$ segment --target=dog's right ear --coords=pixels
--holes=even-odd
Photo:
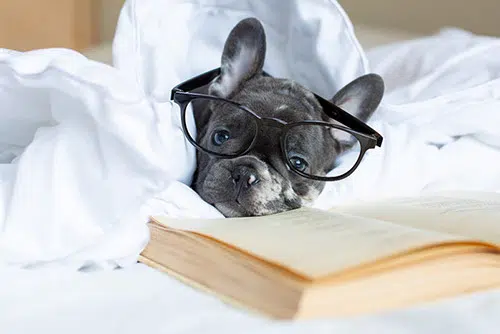
[[[209,93],[220,97],[229,98],[241,88],[242,84],[256,75],[262,73],[262,69],[264,64],[266,49],[266,38],[263,26],[260,21],[254,18],[248,18],[239,22],[231,31],[226,41],[221,59],[221,73],[209,87]]]
[[[371,73],[359,77],[348,84],[339,91],[335,95],[331,100],[332,103],[343,109],[363,122],[367,122],[378,107],[383,97],[385,88],[383,79],[379,74]],[[352,136],[343,131],[333,130],[332,133],[334,137],[341,145],[341,151],[350,147],[354,144]],[[333,123],[338,123],[334,121]]]

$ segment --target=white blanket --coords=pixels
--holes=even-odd
[[[381,74],[386,82],[386,95],[371,124],[384,135],[384,142],[381,150],[371,151],[353,176],[341,181],[328,184],[320,199],[316,203],[318,207],[327,207],[332,203],[359,200],[370,200],[378,197],[411,195],[424,191],[458,189],[500,191],[500,81],[500,39],[479,36],[457,29],[448,29],[427,38],[384,46],[372,50],[367,54],[371,71]]]
[[[114,68],[88,60],[75,52],[57,49],[18,53],[3,49],[0,54],[0,265],[88,267],[94,265],[113,267],[133,263],[148,238],[145,223],[149,214],[162,213],[174,216],[219,217],[220,213],[200,199],[188,186],[195,165],[194,150],[185,140],[179,125],[179,109],[169,101],[170,90],[175,84],[219,65],[221,49],[230,29],[243,17],[254,16],[262,20],[267,32],[268,50],[265,69],[274,75],[294,79],[327,98],[342,86],[359,75],[372,71],[383,74],[387,85],[387,95],[371,125],[380,131],[385,139],[382,148],[369,153],[356,173],[343,181],[329,184],[315,206],[324,207],[344,201],[413,193],[428,189],[500,189],[500,154],[499,150],[500,42],[496,39],[476,36],[460,31],[447,31],[425,39],[379,48],[365,55],[354,35],[351,24],[337,1],[268,1],[202,0],[182,1],[143,0],[127,2],[120,17],[114,44]]]

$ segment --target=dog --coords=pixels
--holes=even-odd
[[[260,130],[253,148],[243,156],[227,159],[218,158],[201,151],[197,151],[197,164],[192,186],[202,199],[214,206],[226,217],[259,216],[273,214],[298,208],[309,205],[317,198],[324,188],[324,182],[303,177],[291,171],[284,161],[280,146],[280,133],[271,127],[265,127]],[[254,18],[248,18],[239,22],[231,31],[226,39],[221,59],[221,74],[206,87],[208,94],[234,101],[246,106],[260,116],[276,118],[288,122],[307,120],[317,120],[335,123],[333,119],[326,116],[317,100],[311,92],[294,81],[262,75],[266,52],[266,37],[264,29],[260,21]],[[330,101],[364,122],[370,118],[382,99],[384,87],[382,78],[375,74],[367,74],[356,79],[337,92]],[[336,155],[345,150],[349,149],[349,145],[335,138],[335,132],[318,134],[313,132],[304,134],[310,138],[310,145],[316,145],[306,148],[313,156],[309,159],[326,172],[333,166]],[[234,114],[230,109],[217,107],[216,103],[208,103],[195,119],[197,130],[197,141],[202,142],[210,140],[208,130],[215,124],[231,122]]]

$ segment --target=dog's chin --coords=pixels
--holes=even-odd
[[[250,208],[246,207],[239,203],[234,201],[225,202],[215,203],[214,205],[226,218],[239,217],[244,217],[263,216],[272,214],[287,211],[296,208],[300,207],[299,205],[292,207],[285,207],[285,206],[271,210],[264,210],[257,208]]]
[[[226,218],[233,217],[241,217],[256,216],[256,214],[253,214],[246,209],[240,204],[234,201],[229,201],[231,202],[227,202],[215,203],[214,205]]]
[[[278,200],[267,202],[260,202],[252,201],[250,197],[243,200],[237,201],[233,200],[216,202],[214,205],[225,217],[242,217],[263,216],[288,211],[294,209],[300,208],[302,201],[297,198],[293,200],[287,201]]]

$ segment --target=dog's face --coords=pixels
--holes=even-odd
[[[293,172],[285,163],[280,144],[281,130],[272,122],[264,122],[259,130],[255,144],[246,155],[230,159],[221,159],[198,151],[197,160],[197,169],[192,187],[204,200],[213,205],[227,217],[266,215],[294,209],[313,202],[323,189],[324,182],[308,179]],[[334,122],[324,114],[313,94],[298,84],[289,80],[267,77],[262,75],[266,46],[264,30],[260,22],[254,19],[244,19],[232,30],[226,42],[222,56],[221,75],[212,82],[208,88],[210,94],[232,100],[244,105],[262,117],[275,118],[288,122],[315,120]],[[219,130],[230,128],[238,133],[233,142],[243,141],[253,134],[252,124],[242,122],[240,113],[232,105],[210,102],[204,105],[193,106],[203,111],[196,112],[197,140],[206,147],[216,144],[228,134]],[[318,128],[307,130],[300,134],[300,138],[288,148],[302,158],[306,157],[309,166],[314,166],[315,173],[326,175],[333,167],[337,155],[348,149],[351,144],[331,131],[322,131]],[[357,78],[333,97],[332,102],[364,121],[369,118],[380,102],[383,92],[383,82],[379,76],[372,74]]]

